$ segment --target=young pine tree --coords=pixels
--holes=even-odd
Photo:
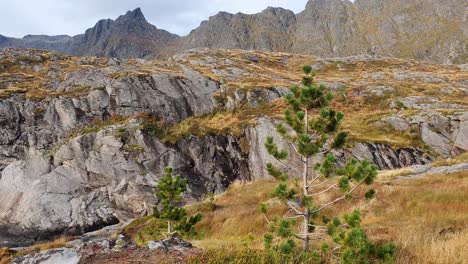
[[[339,130],[340,125],[344,117],[344,113],[327,108],[333,98],[324,85],[315,86],[313,79],[315,75],[310,66],[305,66],[303,70],[305,75],[302,81],[302,87],[291,87],[291,93],[286,96],[288,107],[284,115],[285,125],[281,124],[277,125],[276,130],[283,138],[287,140],[302,161],[302,168],[293,168],[288,171],[293,171],[296,175],[289,175],[284,168],[275,167],[272,163],[265,164],[269,174],[280,181],[272,196],[282,201],[288,207],[288,213],[279,220],[270,221],[266,216],[266,206],[262,203],[260,210],[270,224],[270,232],[265,235],[266,246],[271,248],[274,243],[274,234],[282,242],[277,244],[277,248],[289,249],[295,246],[291,238],[301,239],[303,243],[302,247],[303,251],[309,251],[309,243],[312,237],[317,238],[317,230],[327,230],[327,226],[319,226],[314,223],[314,219],[318,217],[323,210],[343,200],[352,198],[352,194],[361,186],[372,184],[377,174],[377,167],[367,161],[359,162],[351,160],[342,168],[338,168],[336,164],[337,160],[330,150],[342,148],[347,142],[348,134]],[[267,151],[283,165],[289,154],[284,150],[280,150],[272,137],[268,137],[265,144]],[[292,223],[301,222],[301,231],[296,234],[278,232],[290,226],[285,223],[291,219],[295,219]],[[326,193],[330,194],[331,200],[320,203],[314,201],[314,198]],[[319,164],[311,164],[311,159],[316,155],[324,156],[323,162]],[[292,176],[296,179],[303,179],[291,187],[288,180]]]
[[[157,190],[155,195],[158,200],[157,206],[155,206],[153,216],[159,219],[167,221],[167,229],[166,236],[190,235],[195,235],[196,233],[194,225],[203,219],[200,213],[192,217],[188,217],[186,210],[183,208],[181,203],[183,199],[182,195],[186,190],[187,181],[179,175],[173,176],[171,167],[165,168],[166,175],[158,181]],[[161,209],[157,209],[159,204],[161,204]]]

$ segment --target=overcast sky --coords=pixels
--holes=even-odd
[[[303,10],[308,0],[0,0],[0,34],[12,37],[22,37],[27,34],[37,34],[56,35],[61,34],[74,35],[83,33],[88,28],[93,27],[99,19],[108,18],[114,19],[129,10],[141,7],[148,21],[159,28],[181,35],[187,34],[210,16],[222,11],[234,13],[241,12],[249,14],[258,12],[270,6],[287,8],[297,13]]]

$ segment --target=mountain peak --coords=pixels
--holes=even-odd
[[[141,12],[141,8],[138,7],[132,11],[127,11],[125,15],[120,16],[117,20],[139,20],[146,21],[145,17],[142,11]]]

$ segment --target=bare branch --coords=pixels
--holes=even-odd
[[[346,196],[350,194],[355,191],[358,187],[364,183],[364,181],[362,181],[354,187],[344,195],[326,204],[325,204],[318,208],[312,211],[312,214],[320,211],[342,200],[346,198]]]
[[[263,215],[265,219],[268,224],[272,224],[271,223],[267,216],[265,216],[267,215],[263,213],[262,215]]]
[[[333,180],[333,178],[330,178],[318,184],[313,186],[310,184],[309,184],[308,188],[314,188],[319,187],[328,182],[331,180]]]
[[[281,169],[283,169],[287,171],[289,171],[289,169],[293,169],[294,170],[298,173],[301,174],[302,172],[296,168],[291,166],[289,166],[282,161],[281,161],[277,159],[275,160],[277,161],[283,166],[285,167]]]
[[[316,154],[320,154],[324,155],[329,153],[329,152],[333,149],[329,148],[328,149],[318,153]]]
[[[319,179],[322,175],[320,174],[316,175],[318,176],[313,177],[313,178],[307,187],[308,189],[310,185]]]
[[[317,193],[311,194],[311,196],[315,196],[320,195],[327,192],[333,188],[336,188],[337,184],[334,184],[332,185],[326,189],[322,191]]]
[[[289,141],[289,142],[297,154],[299,154],[297,147],[293,144],[295,143]]]
[[[317,225],[309,224],[309,226],[319,228],[329,228],[326,226],[319,226]]]
[[[282,218],[286,219],[295,219],[304,217],[304,215],[297,215],[295,216],[286,216]]]
[[[298,236],[298,234],[294,235],[297,239],[304,240],[306,240],[302,237]],[[300,235],[300,234],[299,233],[299,235]]]
[[[297,214],[295,215],[300,215],[304,216],[304,213],[300,212],[294,205],[291,201],[287,201],[286,204],[290,210],[292,210]]]

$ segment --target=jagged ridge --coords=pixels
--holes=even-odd
[[[80,56],[87,55],[118,57],[147,57],[166,58],[179,51],[198,47],[221,48],[233,48],[250,50],[283,51],[330,57],[369,54],[421,59],[441,63],[467,63],[467,23],[464,11],[467,7],[466,1],[460,0],[441,1],[435,0],[394,0],[390,1],[374,0],[358,0],[354,2],[338,0],[310,0],[304,11],[296,15],[290,10],[270,7],[258,14],[250,15],[221,12],[205,21],[187,36],[182,38],[158,29],[147,22],[139,8],[129,12],[115,20],[102,20],[84,34],[73,37],[63,36],[27,36],[22,39],[7,38],[0,36],[0,47],[24,47],[43,48]]]

